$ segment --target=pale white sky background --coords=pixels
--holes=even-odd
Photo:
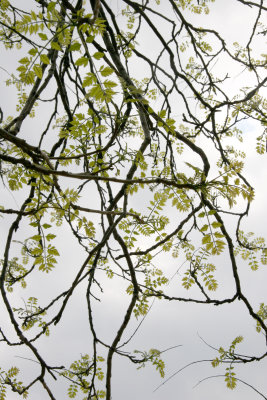
[[[163,350],[173,346],[181,346],[165,353],[162,358],[166,363],[166,379],[186,365],[195,361],[214,358],[217,354],[200,339],[199,335],[208,343],[215,347],[224,346],[226,349],[237,335],[244,335],[244,341],[238,348],[239,353],[259,355],[266,349],[264,337],[255,331],[255,324],[248,314],[243,304],[238,303],[217,307],[205,305],[200,306],[171,302],[156,301],[144,321],[141,327],[125,350],[148,350],[152,348]],[[137,371],[135,366],[125,359],[114,356],[112,399],[117,400],[215,400],[252,400],[262,398],[240,382],[234,392],[227,389],[223,378],[214,378],[206,381],[194,388],[199,381],[210,376],[224,373],[224,367],[213,369],[209,362],[192,365],[175,376],[155,392],[152,391],[163,382],[155,368],[148,366]],[[68,365],[83,354],[91,351],[91,335],[88,329],[86,307],[83,284],[74,295],[68,306],[67,313],[49,338],[42,338],[37,347],[51,365]],[[259,126],[251,124],[241,126],[247,137],[242,148],[247,152],[245,175],[256,189],[256,198],[252,205],[250,216],[242,222],[245,230],[267,237],[266,197],[267,155],[257,156],[255,148],[255,139],[259,134]],[[19,292],[16,296],[14,304],[19,307],[29,295],[37,296],[41,305],[55,293],[68,287],[76,268],[82,263],[85,256],[73,241],[72,236],[61,232],[59,250],[62,257],[57,268],[52,274],[33,276],[32,283],[38,282],[38,288]],[[230,43],[237,41],[242,44],[246,43],[255,16],[251,10],[234,0],[218,0],[210,6],[209,22],[211,27],[219,31]],[[101,339],[109,343],[117,332],[130,297],[122,294],[121,280],[108,280],[103,273],[103,287],[105,295],[101,303],[95,302],[94,318]],[[258,272],[251,271],[247,263],[239,259],[239,268],[245,293],[257,310],[259,303],[267,300],[266,289],[267,269],[262,266]],[[19,347],[9,348],[0,345],[0,365],[6,366],[19,365],[25,382],[33,376],[39,367],[30,361],[16,357],[33,357]],[[261,392],[267,396],[267,360],[259,363],[236,367],[237,377],[256,387]],[[226,83],[227,89],[234,94],[238,88],[256,83],[247,81],[247,74],[240,74],[240,70],[233,73],[232,64],[225,62],[214,67],[214,73],[228,73],[235,78]],[[223,257],[217,258],[218,271],[218,280],[222,282],[217,297],[231,295],[233,289],[231,275],[227,267],[228,259]],[[9,77],[0,69],[1,83],[1,95],[0,104],[6,116],[14,111],[15,91],[5,88],[2,82]],[[165,271],[167,277],[171,277],[179,268],[185,259],[171,259],[164,254],[159,257],[158,266]],[[24,132],[34,145],[34,133],[44,121],[43,112],[39,113],[37,108],[37,118],[25,124]],[[157,53],[157,45],[151,42],[148,31],[144,30],[143,41],[139,43],[146,55]],[[0,58],[0,66],[12,73],[16,67],[15,60],[23,56],[10,53],[10,58]],[[7,230],[14,217],[6,217],[0,221],[0,230],[1,244],[5,242]],[[11,192],[0,201],[15,208],[21,201],[20,195]],[[36,386],[30,393],[29,399],[47,400],[48,398],[41,387]],[[67,399],[66,387],[52,383],[55,396],[58,400]],[[0,324],[15,341],[15,335],[9,330],[5,312],[0,304]],[[128,328],[124,338],[127,339],[137,327],[138,323],[134,318]],[[137,78],[143,77],[144,70],[137,64],[132,69],[132,74]],[[144,194],[141,192],[133,198],[135,206],[142,207]],[[118,0],[108,2],[119,11],[122,3]],[[192,15],[192,22],[201,25],[202,17]],[[170,281],[170,290],[176,291],[177,278]],[[18,400],[19,396],[13,393],[8,395],[8,400]],[[94,208],[94,197],[90,195],[90,207]],[[179,295],[185,294],[185,290],[179,289]],[[13,252],[18,251],[13,244]],[[164,0],[160,8],[164,9]],[[180,115],[178,106],[177,119]]]

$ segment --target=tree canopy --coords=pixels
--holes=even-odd
[[[257,151],[259,157],[266,153],[266,101],[265,96],[267,55],[262,53],[267,30],[265,25],[267,8],[263,0],[235,0],[230,3],[240,13],[251,10],[251,25],[242,24],[242,43],[234,37],[235,30],[225,22],[216,29],[213,18],[225,2],[210,0],[122,0],[118,1],[98,0],[34,0],[28,1],[0,0],[1,73],[2,95],[1,101],[0,150],[1,199],[0,206],[2,233],[1,276],[2,316],[0,326],[0,345],[10,362],[0,364],[0,399],[10,399],[12,390],[18,397],[31,398],[31,391],[38,386],[41,398],[111,399],[114,357],[126,358],[138,368],[151,363],[164,379],[165,367],[163,351],[156,348],[130,350],[129,346],[137,333],[142,336],[142,328],[154,302],[176,303],[177,310],[184,303],[198,307],[215,306],[218,313],[225,304],[242,303],[255,328],[267,339],[267,306],[262,298],[256,303],[247,293],[240,271],[243,267],[258,271],[267,264],[267,250],[264,239],[253,234],[246,222],[253,206],[255,191],[246,174],[246,153]],[[263,360],[267,356],[264,340],[260,353],[240,354],[238,347],[246,332],[242,332],[225,348],[217,342],[211,365],[222,369],[227,388],[234,389],[239,379],[235,371],[235,364],[249,365]],[[77,314],[84,324],[76,330],[86,329],[89,345],[66,366],[63,355],[48,354],[49,343],[55,339],[59,342],[68,332],[68,321],[74,321]],[[119,312],[115,331],[108,332],[108,321],[99,321],[114,296],[118,296]],[[34,368],[31,376],[25,376],[19,360],[13,361],[12,355],[22,352]],[[76,295],[82,306],[74,311],[71,305]],[[253,385],[253,396],[267,398]],[[251,126],[258,130],[256,137],[248,133]],[[56,393],[56,387],[62,388],[60,398]]]

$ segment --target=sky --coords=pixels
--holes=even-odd
[[[165,351],[161,356],[166,364],[166,374],[163,380],[153,366],[138,369],[125,358],[114,356],[112,400],[164,400],[214,400],[215,395],[217,400],[252,400],[260,398],[252,389],[240,382],[234,391],[227,389],[223,377],[211,377],[215,375],[224,375],[224,368],[213,369],[210,362],[217,354],[212,347],[221,347],[227,348],[236,336],[243,335],[245,341],[238,346],[239,353],[260,355],[265,347],[265,338],[255,330],[255,324],[248,315],[243,304],[237,303],[218,307],[205,305],[201,306],[156,300],[131,341],[124,349],[131,351],[136,349],[143,351],[153,348]],[[80,355],[90,351],[92,340],[85,317],[86,313],[86,306],[84,294],[85,284],[81,284],[81,288],[74,295],[68,306],[68,315],[62,319],[62,325],[53,330],[51,337],[41,339],[38,348],[53,365],[59,361],[66,366]],[[246,136],[242,147],[247,154],[245,174],[256,189],[256,199],[252,204],[250,216],[243,222],[246,226],[246,231],[252,231],[261,236],[267,237],[266,210],[266,185],[267,165],[266,154],[260,156],[256,154],[255,141],[259,131],[259,126],[252,123],[241,127]],[[60,288],[64,289],[69,286],[75,269],[82,263],[85,257],[69,234],[59,231],[61,236],[59,241],[60,263],[52,275],[33,276],[32,285],[38,282],[35,291],[28,292],[39,298],[40,304],[53,296]],[[101,302],[94,301],[94,309],[95,321],[102,340],[108,343],[115,336],[130,297],[123,294],[121,280],[109,280],[103,275],[101,283],[105,295]],[[233,0],[217,0],[211,7],[209,20],[212,27],[225,34],[228,41],[246,41],[245,36],[254,20],[254,16],[250,9]],[[257,308],[260,302],[266,301],[266,285],[267,271],[265,267],[256,272],[250,270],[246,262],[239,259],[241,282],[250,301]],[[34,362],[28,359],[33,357],[18,347],[5,349],[3,345],[0,354],[0,366],[19,365],[26,380],[33,376],[39,368]],[[267,360],[257,363],[236,367],[237,377],[254,386],[266,396],[267,392]],[[0,89],[2,94],[1,107],[5,113],[14,113],[15,94],[2,83],[8,76],[4,71],[14,71],[17,54],[10,53],[10,58],[0,59]],[[167,278],[175,277],[169,282],[169,290],[176,293],[181,266],[185,260],[179,258],[172,261],[163,254],[158,259],[159,267],[165,270]],[[219,280],[223,282],[217,296],[224,296],[227,290],[230,296],[233,289],[231,276],[227,268],[229,261],[225,255],[217,260]],[[229,91],[234,93],[244,83],[249,86],[255,82],[249,81],[246,74],[236,70],[234,78],[226,84]],[[3,191],[2,204],[11,204],[14,209],[21,200],[20,194]],[[147,55],[157,53],[157,46],[151,46],[148,30],[144,30],[141,45]],[[32,138],[32,132],[43,123],[43,115],[37,114],[36,119],[31,120],[23,131]],[[15,336],[10,328],[5,310],[0,302],[0,323],[15,341]],[[52,382],[55,397],[60,400],[66,398],[66,387]],[[14,298],[14,305],[18,307],[27,299],[28,289],[18,291]],[[48,400],[47,395],[37,386],[30,393],[29,399]],[[0,237],[5,238],[12,217],[6,217],[0,221]],[[125,340],[133,334],[140,321],[133,319],[126,331]],[[226,73],[231,66],[227,62],[214,66],[216,73]],[[144,193],[139,193],[133,200],[136,207],[142,207]],[[136,65],[134,69],[137,78],[141,77],[144,71]],[[120,0],[108,2],[117,5],[118,15],[121,9]],[[19,396],[11,392],[7,400],[17,400]],[[201,23],[201,17],[197,16],[191,18],[194,23]],[[20,235],[29,234],[28,228],[22,229]],[[90,196],[90,205],[93,209],[95,200]],[[19,246],[13,245],[14,254],[19,251]],[[185,290],[179,288],[179,295],[186,294]],[[183,367],[198,361],[181,371]],[[207,377],[211,378],[199,383]],[[100,291],[94,295],[100,296]],[[160,8],[164,7],[163,0]]]

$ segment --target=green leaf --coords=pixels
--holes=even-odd
[[[79,66],[83,66],[82,65],[85,67],[86,67],[89,61],[87,57],[80,57],[80,58],[76,60],[75,65]]]
[[[215,222],[211,222],[213,223],[211,224],[213,228],[217,228],[221,227],[222,224],[220,222],[214,221]]]
[[[47,41],[48,39],[47,35],[43,33],[38,33],[38,34],[42,41]]]
[[[26,84],[33,84],[35,80],[35,75],[33,71],[28,71],[26,75],[24,80]]]
[[[48,3],[47,10],[47,11],[51,12],[50,11],[54,10],[57,3],[58,2],[52,1]]]
[[[31,237],[32,240],[37,241],[39,242],[41,239],[42,238],[41,235],[35,235]]]
[[[225,236],[221,233],[216,231],[215,233],[214,231],[214,236],[217,238],[222,238]]]
[[[95,98],[96,100],[100,100],[103,96],[103,92],[100,85],[96,84],[98,85],[94,85],[92,89],[90,90],[89,94],[90,96]]]
[[[97,52],[93,54],[93,57],[98,60],[104,57],[104,53],[100,52]]]
[[[52,225],[48,224],[49,223],[45,223],[41,226],[45,229],[51,228]]]
[[[97,80],[96,76],[92,73],[88,73],[84,79],[83,82],[82,86],[84,87],[91,86],[91,85],[96,83],[97,81]]]
[[[105,80],[104,83],[103,83],[106,88],[112,88],[117,86],[117,83],[114,82],[109,80]]]
[[[33,48],[29,50],[28,53],[29,54],[33,56],[35,56],[38,52],[39,51],[35,48]]]
[[[57,236],[55,235],[50,233],[46,235],[46,239],[49,241],[55,238]]]
[[[42,249],[39,247],[37,247],[31,250],[31,254],[35,256],[40,256],[42,253]],[[41,258],[36,258],[35,260],[35,264],[37,264],[41,262],[42,262],[42,258],[40,257]]]
[[[206,246],[206,250],[208,251],[212,249],[213,247],[213,243],[211,242],[209,243],[207,243]]]
[[[171,126],[175,124],[175,120],[173,119],[168,119],[167,118],[166,123]]]
[[[221,240],[216,240],[216,246],[220,247],[218,248],[223,248],[225,246],[225,242]]]
[[[81,43],[75,42],[77,43],[74,43],[70,46],[69,51],[79,51],[81,47]]]
[[[39,65],[34,65],[33,70],[36,76],[40,79],[42,79],[43,74],[42,69]]]
[[[38,222],[33,222],[29,224],[30,226],[37,227],[38,226]]]
[[[43,64],[48,64],[46,65],[50,64],[50,61],[47,55],[43,54],[41,54],[40,57],[40,59]]]
[[[206,224],[199,230],[202,232],[206,231],[207,230],[209,226]]]
[[[158,114],[160,118],[165,118],[166,114],[167,111],[163,109],[164,110],[161,110]]]
[[[100,72],[103,77],[105,77],[111,75],[114,71],[112,68],[108,67],[103,68],[103,65],[100,69]]]
[[[52,255],[59,256],[59,253],[57,249],[53,246],[51,246],[50,243],[47,250],[48,254]]]
[[[55,50],[60,51],[62,50],[60,46],[57,42],[51,42],[51,48]]]
[[[206,244],[210,242],[211,242],[211,235],[209,234],[207,235],[205,235],[202,239],[202,244]]]
[[[208,213],[208,215],[214,215],[216,212],[216,210],[210,210]]]
[[[86,40],[87,43],[92,43],[94,41],[95,37],[90,35],[90,36],[87,37]]]
[[[33,20],[36,21],[37,20],[37,16],[35,12],[33,11],[31,11],[31,15]]]
[[[28,57],[25,57],[19,60],[20,65],[21,64],[26,64],[26,65],[30,63],[30,61]]]

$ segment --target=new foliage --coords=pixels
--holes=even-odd
[[[266,27],[263,23],[267,9],[263,1],[233,0],[241,12],[250,6],[253,19],[244,45],[224,40],[224,33],[211,28],[209,11],[217,8],[214,0],[115,1],[93,0],[28,1],[0,0],[1,54],[16,60],[10,71],[2,71],[3,81],[14,98],[8,108],[2,99],[0,135],[1,185],[3,196],[0,207],[1,221],[6,233],[1,239],[1,296],[7,323],[0,323],[1,348],[25,347],[39,367],[34,377],[28,380],[14,364],[0,370],[0,399],[8,398],[10,390],[25,398],[31,398],[31,389],[40,383],[48,398],[55,399],[54,387],[66,381],[69,389],[59,398],[111,399],[111,380],[114,354],[126,358],[140,368],[150,362],[164,378],[164,364],[160,350],[154,349],[130,351],[125,333],[129,325],[136,327],[147,314],[154,299],[168,302],[204,304],[220,305],[242,301],[258,331],[266,335],[267,304],[252,306],[240,282],[239,268],[243,258],[254,271],[267,264],[267,250],[263,239],[248,233],[244,220],[253,204],[254,190],[244,175],[245,157],[241,144],[246,123],[256,124],[259,133],[254,146],[260,155],[266,152],[266,102],[264,98],[266,55],[255,51],[263,46]],[[48,343],[69,313],[70,303],[77,292],[86,305],[78,316],[87,323],[90,346],[67,366],[58,358],[51,363],[38,345],[44,335]],[[96,323],[95,306],[107,295],[104,287],[107,279],[119,289],[125,306],[115,333],[106,342]],[[243,337],[237,336],[227,350],[219,346],[212,362],[213,368],[226,362],[225,381],[231,390],[236,386],[235,363],[252,363],[266,357],[266,347],[261,354],[240,355],[235,351]],[[221,256],[227,260],[225,268],[232,271],[233,290],[230,296],[216,296],[220,282],[217,276],[217,264]],[[82,249],[73,268],[64,256],[64,241]],[[176,282],[175,291],[170,291],[168,265],[183,266],[173,278]],[[241,72],[248,84],[239,81],[236,89],[227,83]],[[52,290],[47,275],[56,276],[60,283]],[[39,300],[35,294],[46,285],[47,297]],[[158,258],[163,252],[165,263],[159,263]],[[17,201],[10,202],[11,192]]]

